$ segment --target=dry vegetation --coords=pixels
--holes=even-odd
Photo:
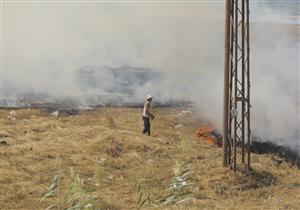
[[[1,142],[0,148],[1,168],[1,196],[0,205],[1,209],[43,209],[55,203],[62,209],[69,207],[71,202],[78,202],[83,205],[84,201],[76,198],[81,197],[93,200],[100,209],[136,209],[140,208],[159,209],[300,209],[300,170],[285,163],[279,163],[269,155],[253,155],[252,163],[253,173],[246,175],[240,172],[234,173],[222,167],[221,163],[222,149],[198,138],[193,135],[202,122],[189,112],[183,113],[181,108],[158,108],[154,110],[157,117],[153,124],[153,136],[149,137],[141,134],[142,127],[141,110],[134,108],[100,108],[94,111],[83,112],[75,116],[54,117],[39,110],[16,110],[16,119],[8,119],[10,110],[0,110],[1,124],[0,134]],[[41,199],[45,194],[55,175],[59,176],[59,189],[51,196],[39,204]],[[167,199],[173,196],[179,196],[181,186],[187,184],[181,192],[188,192],[187,196],[183,196],[186,202],[170,202],[165,205],[161,206]],[[179,168],[184,168],[186,163],[190,168],[185,175]],[[171,182],[173,189],[169,190]]]

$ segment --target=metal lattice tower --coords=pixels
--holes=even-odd
[[[250,170],[250,141],[251,137],[250,122],[250,53],[249,40],[250,36],[249,31],[249,0],[225,0],[225,50],[224,73],[224,105],[223,128],[223,148],[224,152],[223,163],[224,166],[230,166],[235,172],[237,163],[239,157],[242,164],[246,164]],[[236,151],[239,146],[240,152]]]

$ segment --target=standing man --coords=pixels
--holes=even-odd
[[[155,118],[155,117],[151,112],[151,103],[154,97],[148,94],[146,100],[144,104],[143,115],[144,127],[143,134],[147,134],[146,133],[150,136],[150,129],[151,125],[150,124],[150,120],[154,120]]]

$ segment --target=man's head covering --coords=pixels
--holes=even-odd
[[[149,94],[148,94],[146,99],[148,100],[149,99],[155,98]]]

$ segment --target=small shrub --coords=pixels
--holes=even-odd
[[[146,179],[150,178],[154,178],[152,177],[154,176],[156,171],[156,167],[154,163],[153,164],[153,160],[150,160],[146,162],[144,166],[143,175]]]
[[[180,148],[182,153],[182,158],[186,161],[187,161],[191,158],[191,154],[193,154],[192,151],[193,150],[192,145],[191,139],[184,137],[186,138],[182,137],[184,138],[181,138],[180,144]]]
[[[117,128],[117,125],[115,120],[113,116],[111,115],[107,115],[106,118],[107,124],[109,128],[113,129]]]
[[[94,175],[95,180],[96,178],[97,184],[99,184],[105,175],[105,172],[102,165],[99,163],[100,162],[96,160],[95,164]]]

